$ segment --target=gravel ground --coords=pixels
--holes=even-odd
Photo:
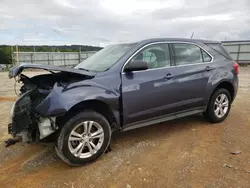
[[[133,130],[127,132],[114,135],[112,142],[112,151],[102,156],[100,159],[93,163],[83,167],[72,168],[62,162],[55,154],[53,144],[32,144],[30,145],[19,143],[8,148],[4,147],[3,141],[8,138],[7,129],[8,117],[12,102],[15,93],[13,89],[13,80],[9,80],[6,73],[0,73],[0,75],[3,85],[0,89],[0,130],[0,140],[2,141],[0,145],[0,187],[72,187],[76,188],[81,187],[113,187],[121,187],[125,188],[142,187],[147,187],[214,188],[221,188],[250,187],[250,114],[250,67],[245,67],[240,69],[240,84],[237,97],[233,105],[229,116],[224,122],[214,125],[208,123],[199,115],[189,117],[139,129]],[[235,152],[238,154],[231,154]],[[31,74],[37,74],[33,72]]]

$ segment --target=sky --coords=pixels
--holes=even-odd
[[[216,40],[250,40],[250,0],[18,0],[0,0],[0,44],[17,45],[60,45],[64,44],[68,45],[73,44],[104,46],[115,43],[138,41],[143,39],[159,37],[173,37],[190,38],[194,31],[194,38]]]

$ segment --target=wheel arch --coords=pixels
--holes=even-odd
[[[219,89],[222,88],[226,89],[229,93],[232,101],[233,101],[235,93],[234,87],[232,83],[228,81],[224,81],[220,83],[215,87],[215,88],[212,94]]]
[[[119,124],[120,126],[119,113],[118,111],[111,108],[110,105],[109,105],[103,101],[96,99],[89,99],[91,100],[86,100],[78,103],[73,106],[62,116],[57,117],[56,122],[59,126],[63,126],[66,122],[68,120],[75,115],[86,110],[92,110],[97,112],[104,116],[108,121],[110,124],[112,129],[120,129]]]
[[[233,101],[235,93],[234,87],[232,83],[228,81],[224,81],[220,83],[215,87],[215,88],[212,94],[216,91],[221,88],[223,88],[227,90],[228,90],[229,94],[230,92],[231,100]]]
[[[219,83],[214,87],[214,88],[209,96],[209,99],[207,105],[208,105],[213,95],[218,89],[223,88],[227,90],[228,90],[229,93],[231,97],[231,102],[233,102],[235,94],[235,90],[233,84],[231,82],[227,81],[223,81]]]

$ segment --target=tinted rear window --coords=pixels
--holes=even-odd
[[[207,43],[206,45],[213,49],[213,50],[223,56],[227,59],[231,59],[230,60],[232,59],[228,52],[225,50],[221,43]]]

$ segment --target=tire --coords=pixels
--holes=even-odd
[[[110,143],[111,137],[111,128],[109,123],[105,117],[98,113],[94,111],[86,111],[81,113],[80,113],[68,120],[61,130],[58,137],[56,147],[56,152],[58,156],[65,162],[71,166],[82,166],[86,164],[94,161],[100,157],[104,153],[108,147]],[[91,127],[89,132],[89,127]]]
[[[230,111],[231,107],[231,97],[228,91],[229,90],[223,89],[225,88],[220,88],[213,93],[208,104],[207,109],[203,114],[206,119],[213,123],[218,123],[224,121],[228,115]],[[223,112],[223,113],[221,112],[218,101],[221,101],[218,99],[222,99],[223,97],[222,96],[226,97],[225,98],[224,103],[222,100],[221,105]],[[225,108],[226,106],[226,99],[228,102],[227,109]],[[218,110],[218,106],[219,108],[219,113]],[[220,98],[221,96],[222,98]]]

